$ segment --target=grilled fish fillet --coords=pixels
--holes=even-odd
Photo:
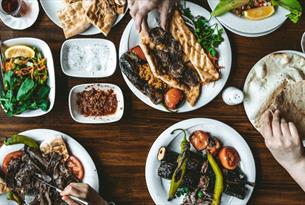
[[[185,54],[190,60],[199,74],[202,83],[206,83],[215,81],[219,79],[220,75],[219,71],[209,58],[207,54],[206,54],[204,50],[198,42],[195,36],[186,24],[179,11],[175,10],[173,14],[170,26],[170,31],[172,35],[182,46],[183,50]]]

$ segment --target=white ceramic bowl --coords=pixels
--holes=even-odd
[[[118,121],[122,118],[124,111],[124,99],[123,94],[121,90],[117,85],[104,83],[97,83],[93,84],[84,84],[78,85],[74,87],[70,90],[69,99],[69,108],[71,116],[76,122],[88,124],[99,124],[110,123]],[[101,90],[107,90],[112,89],[116,95],[118,103],[116,112],[114,114],[105,116],[95,117],[87,117],[83,115],[79,112],[79,109],[77,103],[77,93],[79,93],[85,90],[89,90],[93,88]]]
[[[79,38],[75,39],[71,39],[64,42],[61,49],[60,58],[61,66],[62,70],[66,75],[74,77],[87,78],[99,78],[108,77],[112,75],[115,71],[117,64],[117,55],[115,46],[111,41],[104,39],[86,39]],[[86,68],[82,68],[82,70],[75,70],[71,69],[68,63],[69,59],[68,58],[69,47],[72,46],[78,46],[81,48],[80,49],[84,50],[86,46],[90,46],[88,45],[95,45],[104,46],[108,48],[109,48],[109,57],[107,60],[107,65],[103,66],[102,70],[96,71],[86,71]]]
[[[55,92],[56,88],[55,77],[54,65],[52,53],[50,48],[47,43],[39,39],[35,38],[14,38],[16,39],[11,39],[3,42],[6,47],[8,47],[16,45],[22,45],[31,46],[35,47],[41,51],[43,55],[47,60],[48,78],[48,82],[47,82],[50,87],[50,91],[49,96],[50,106],[48,110],[46,111],[42,111],[41,109],[33,110],[34,111],[29,110],[22,113],[18,115],[15,115],[15,117],[36,117],[44,115],[50,112],[52,109],[54,105],[55,99]]]

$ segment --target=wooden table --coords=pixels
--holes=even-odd
[[[182,120],[197,117],[204,117],[219,120],[233,127],[243,136],[251,148],[255,158],[257,169],[257,178],[255,190],[249,203],[254,205],[265,204],[272,205],[305,204],[305,195],[301,189],[277,163],[266,148],[263,139],[248,121],[242,105],[236,106],[228,106],[224,104],[220,96],[204,107],[196,111],[184,114],[165,113],[152,109],[139,100],[129,89],[124,81],[118,67],[113,76],[105,79],[83,79],[68,77],[63,74],[59,61],[60,48],[65,39],[62,30],[49,20],[41,8],[40,16],[32,28],[22,31],[14,31],[0,23],[0,34],[2,40],[18,37],[34,37],[39,38],[47,42],[51,48],[54,56],[56,77],[56,101],[53,110],[45,116],[34,118],[8,118],[1,110],[0,117],[0,136],[6,136],[26,130],[38,128],[48,128],[64,132],[72,136],[77,140],[87,149],[94,160],[98,169],[101,180],[102,194],[106,199],[113,200],[122,205],[145,205],[154,204],[147,190],[144,173],[147,154],[151,146],[161,132],[171,125]],[[126,102],[124,118],[117,123],[102,125],[85,125],[74,122],[70,116],[68,106],[68,92],[75,84],[103,82],[118,84],[122,88]],[[227,32],[230,38],[233,54],[233,60],[232,71],[227,85],[242,88],[247,74],[254,64],[264,56],[274,51],[287,49],[300,50],[300,41],[301,35],[305,30],[305,20],[304,15],[301,22],[295,25],[288,21],[279,29],[273,33],[264,37],[256,38],[246,38]],[[108,39],[114,42],[118,50],[121,36],[125,27],[131,18],[127,15],[111,32]],[[206,1],[201,0],[196,2],[209,9]],[[103,38],[102,34],[90,37]]]

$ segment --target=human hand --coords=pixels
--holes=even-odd
[[[304,149],[299,135],[295,124],[291,122],[287,123],[284,118],[280,118],[280,114],[277,109],[273,114],[269,111],[266,111],[263,116],[262,121],[263,125],[259,130],[265,140],[265,144],[272,154],[275,159],[289,172],[292,172],[297,166],[301,164],[303,165],[305,160],[304,153]]]
[[[177,4],[178,0],[128,0],[128,5],[130,10],[130,14],[132,17],[134,19],[137,31],[139,32],[143,31],[147,36],[148,33],[147,16],[149,12],[157,8],[160,14],[160,21],[161,27],[165,30],[167,30],[168,20],[168,18],[172,11],[174,6]]]
[[[69,196],[70,195],[76,196],[77,197],[86,201],[90,204],[95,205],[108,205],[108,203],[92,188],[87,184],[81,183],[72,183],[68,185],[60,194],[62,196],[62,200],[63,200],[69,205],[79,205],[78,203],[72,200]]]

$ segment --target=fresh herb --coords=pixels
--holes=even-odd
[[[286,16],[294,23],[297,23],[300,19],[302,15],[302,10],[303,12],[302,6],[298,0],[272,0],[272,4],[275,6],[280,6],[290,11],[291,13]]]
[[[224,31],[221,27],[221,29],[218,28],[218,24],[216,24],[210,25],[210,24],[209,20],[202,16],[200,16],[194,17],[191,12],[189,8],[184,8],[183,11],[183,15],[189,19],[193,25],[194,27],[194,34],[196,37],[199,44],[213,57],[217,57],[218,54],[217,49],[220,44],[224,41],[222,35]]]

